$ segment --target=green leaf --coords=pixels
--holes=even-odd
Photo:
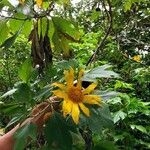
[[[80,38],[80,34],[78,30],[74,24],[70,21],[62,18],[60,17],[53,17],[52,20],[54,24],[55,29],[56,29],[62,34],[69,40],[74,41],[78,41]]]
[[[7,128],[19,121],[24,115],[19,115],[14,117],[9,121],[9,122],[6,127]]]
[[[121,110],[120,110],[114,113],[114,123],[118,123],[117,122],[126,118],[127,114],[125,113]]]
[[[12,89],[1,96],[1,98],[4,98],[13,94],[18,90],[15,88],[13,89]]]
[[[148,133],[145,127],[141,125],[130,125],[131,129],[134,129],[132,130],[136,129],[143,133],[147,133],[146,134]]]
[[[70,55],[70,53],[69,40],[65,38],[67,37],[65,37],[59,32],[55,30],[55,31],[52,38],[53,44],[54,42],[55,51],[59,52],[63,52],[63,53],[65,57],[69,57]]]
[[[18,74],[21,80],[25,82],[26,84],[28,82],[31,76],[33,70],[32,66],[32,62],[31,59],[26,59],[25,62],[24,62],[19,70]]]
[[[27,138],[29,137],[33,139],[34,140],[36,140],[37,130],[37,126],[33,124],[29,123],[31,124],[28,124],[24,126],[17,130],[18,131],[14,134],[15,142],[14,150],[23,150],[25,147]]]
[[[106,104],[103,104],[102,106],[96,109],[97,108],[91,108],[90,111],[90,117],[87,117],[81,118],[81,122],[80,124],[81,126],[85,124],[87,124],[89,126],[93,133],[97,134],[98,133],[101,131],[102,131],[103,128],[112,128],[113,124],[112,118],[108,107]]]
[[[99,95],[102,99],[103,100],[107,100],[113,97],[114,97],[118,96],[119,92],[114,91],[110,91],[106,90],[106,91],[95,90],[94,94]]]
[[[19,102],[27,102],[27,103],[31,101],[32,97],[32,93],[31,89],[29,85],[25,83],[21,83],[23,84],[19,84],[17,89],[19,89],[15,92],[14,97],[14,99],[18,101]]]
[[[106,65],[100,66],[97,67],[88,72],[84,75],[82,80],[85,81],[92,81],[92,82],[96,80],[98,78],[119,78],[119,75],[113,71],[109,70],[106,69],[109,69],[111,66],[107,64]]]
[[[13,44],[18,36],[20,32],[16,32],[14,35],[5,40],[1,46],[0,47],[0,48],[9,49]]]
[[[92,10],[91,18],[94,22],[95,21],[100,17],[100,11],[98,11],[94,10],[93,12]]]
[[[94,150],[118,150],[118,149],[114,144],[112,141],[99,141],[97,145],[96,143],[93,149]]]
[[[8,104],[2,103],[0,106],[0,112],[2,112],[8,115],[10,115],[14,114],[20,110],[22,109],[22,105],[17,103]]]
[[[122,104],[121,98],[120,97],[117,97],[113,98],[109,100],[108,99],[108,103],[113,105],[116,104],[120,104],[118,105]]]
[[[133,0],[125,0],[124,5],[124,10],[125,12],[129,10],[130,10],[131,6],[132,6]]]
[[[21,25],[23,24],[22,29],[22,34],[23,34],[27,37],[28,37],[31,31],[32,27],[32,22],[29,20],[24,21],[22,20],[11,20],[9,21],[10,27],[10,28],[13,33],[19,30]],[[14,16],[17,18],[21,18],[23,19],[26,17],[22,14],[18,14]]]
[[[7,22],[5,21],[0,21],[0,35],[1,33],[0,40],[0,44],[2,44],[6,39],[8,37],[9,29],[7,25]]]
[[[68,126],[65,121],[59,113],[55,112],[49,120],[46,125],[45,132],[46,138],[49,146],[52,148],[52,144],[56,143],[54,144],[58,145],[55,147],[59,147],[62,150],[71,150],[72,148],[72,137],[69,130]]]
[[[134,90],[134,87],[133,89],[132,84],[129,84],[122,81],[117,80],[114,88],[117,89],[123,88],[127,89]]]

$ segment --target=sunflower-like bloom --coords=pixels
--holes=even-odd
[[[83,104],[93,104],[100,105],[100,97],[96,95],[91,95],[90,93],[94,90],[97,85],[96,83],[93,83],[89,85],[86,89],[82,88],[82,83],[81,78],[83,75],[84,71],[82,70],[80,70],[78,77],[77,83],[78,84],[74,85],[74,71],[72,67],[70,70],[64,72],[65,77],[66,85],[65,85],[61,83],[53,83],[52,85],[59,87],[61,89],[55,90],[53,91],[54,95],[55,95],[58,97],[63,99],[62,108],[63,114],[65,118],[67,116],[65,115],[71,114],[73,120],[77,125],[79,122],[80,109],[86,116],[89,116],[90,114],[89,109]]]

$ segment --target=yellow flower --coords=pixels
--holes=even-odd
[[[134,55],[136,56],[132,57],[133,60],[137,62],[141,62],[141,59],[140,55]]]
[[[63,99],[62,108],[63,113],[64,117],[69,114],[71,114],[73,120],[77,125],[79,122],[80,109],[81,109],[83,113],[87,116],[91,115],[90,114],[89,109],[83,104],[95,104],[100,105],[100,97],[96,95],[91,95],[90,93],[94,90],[97,85],[98,84],[94,83],[91,84],[85,89],[82,88],[82,83],[81,78],[83,75],[83,70],[80,70],[78,77],[77,83],[78,84],[74,85],[74,71],[71,67],[71,69],[67,71],[64,71],[65,78],[66,82],[66,85],[59,83],[53,83],[52,85],[59,87],[61,89],[55,90],[53,91],[54,95],[55,95],[58,97]]]
[[[35,0],[38,7],[41,7],[43,3],[43,0]]]

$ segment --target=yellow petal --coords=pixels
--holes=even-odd
[[[79,103],[80,108],[84,113],[85,115],[90,116],[90,114],[89,110],[83,103]]]
[[[25,0],[19,0],[20,5],[21,4],[24,4]]]
[[[95,95],[84,95],[84,101],[82,102],[89,104],[95,104],[100,105],[101,100],[99,96]]]
[[[60,98],[65,98],[63,99],[67,98],[67,94],[64,92],[60,90],[56,90],[52,91],[54,95]]]
[[[80,112],[78,104],[73,103],[72,108],[72,112],[71,112],[73,120],[77,125],[79,122],[79,116]]]
[[[55,82],[55,83],[50,84],[53,86],[56,86],[60,88],[61,89],[65,89],[65,85],[64,85],[60,83]]]
[[[74,71],[72,67],[69,71],[64,71],[65,79],[67,83],[68,88],[69,87],[73,86],[74,76]]]
[[[79,87],[81,90],[82,86],[82,80],[81,79],[84,73],[84,69],[81,69],[79,72],[78,78],[77,87]]]
[[[43,0],[35,0],[37,5],[40,7],[42,6]]]
[[[72,105],[73,105],[72,101],[68,101],[64,100],[63,103],[62,108],[64,117],[66,117],[66,115],[70,114],[72,110]]]
[[[83,90],[83,94],[88,94],[92,92],[95,88],[97,85],[96,83],[91,83],[93,84],[90,84],[87,88]]]

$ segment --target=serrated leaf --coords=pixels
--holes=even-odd
[[[27,59],[22,65],[19,70],[18,74],[21,80],[25,82],[26,84],[28,82],[31,76],[32,70],[33,70],[32,66],[32,62],[31,59]]]
[[[29,124],[28,124],[24,126],[17,130],[18,131],[14,134],[15,142],[14,150],[23,150],[25,147],[27,138],[29,137],[33,139],[34,140],[36,139],[37,131],[37,126],[31,123]]]
[[[64,119],[59,113],[55,112],[49,120],[46,125],[45,132],[46,138],[49,146],[52,147],[52,143],[56,143],[58,147],[62,150],[71,150],[72,148],[72,137],[70,133],[67,125]]]
[[[109,90],[103,91],[95,90],[94,94],[98,95],[103,99],[101,100],[105,100],[105,101],[113,97],[114,97],[118,96],[119,92],[113,91],[107,91]]]
[[[112,128],[113,124],[112,118],[108,107],[106,104],[103,104],[101,107],[96,109],[97,108],[91,108],[90,111],[90,117],[83,118],[83,121],[81,118],[81,124],[80,124],[81,126],[85,123],[89,126],[93,133],[97,134],[98,133],[101,131],[102,131],[103,128]]]
[[[109,70],[108,69],[112,66],[107,64],[106,65],[100,66],[97,67],[88,72],[84,75],[82,80],[85,81],[92,81],[92,82],[96,80],[98,78],[119,78],[119,75],[113,71]]]
[[[121,110],[120,110],[114,113],[114,123],[116,123],[120,120],[122,120],[126,118],[127,114],[125,113]]]
[[[27,85],[29,84],[23,83],[18,86],[18,90],[16,91],[14,95],[14,99],[18,101],[19,102],[27,102],[31,101],[32,95],[32,94],[30,86]]]

